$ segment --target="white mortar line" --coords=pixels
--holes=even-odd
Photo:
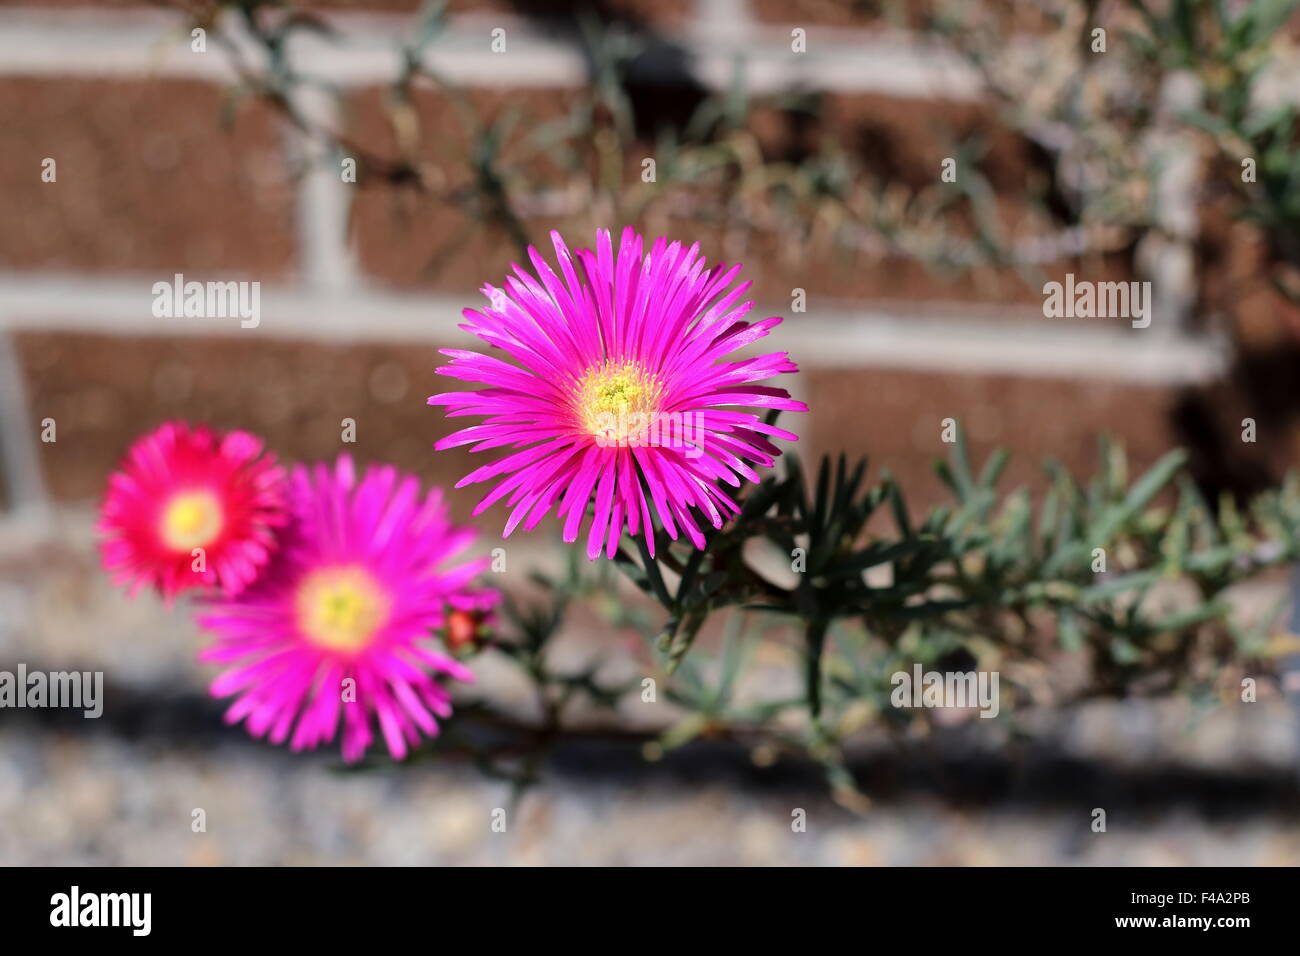
[[[744,62],[748,90],[761,94],[793,88],[881,94],[906,98],[972,100],[981,96],[981,76],[954,50],[913,31],[808,27],[807,52],[792,53],[790,25],[758,25],[747,14],[737,21],[726,19],[734,0],[699,0],[695,17],[664,38],[681,46],[689,72],[707,87],[723,91],[733,84],[737,62]],[[187,18],[178,12],[157,10],[45,10],[19,7],[0,10],[0,75],[185,77],[224,82],[234,78],[224,52],[210,38],[206,53],[191,52]],[[538,33],[526,19],[504,14],[458,14],[428,52],[426,63],[455,83],[488,87],[575,87],[587,82],[587,67],[580,50],[571,42]],[[400,48],[416,22],[413,15],[343,12],[323,14],[341,33],[337,41],[303,33],[290,46],[296,69],[343,87],[385,83],[398,74]],[[1259,90],[1260,105],[1299,100],[1300,58],[1278,56],[1264,69]],[[640,66],[651,79],[677,73],[680,58],[664,60],[649,56]],[[499,25],[507,29],[507,52],[490,53],[490,31]],[[1042,41],[1029,37],[1008,37],[1008,56],[1015,56],[1017,46],[1033,50]],[[255,53],[237,23],[227,30],[247,53]]]
[[[355,256],[348,246],[348,222],[353,187],[342,180],[342,155],[337,155],[296,128],[289,128],[290,153],[302,170],[297,182],[296,211],[297,245],[302,282],[323,293],[340,294],[357,286],[359,271]],[[309,88],[295,92],[296,110],[319,128],[335,129],[339,124],[337,100],[321,89]]]
[[[1039,309],[928,302],[922,315],[914,302],[906,306],[834,305],[787,317],[763,346],[788,351],[804,367],[895,367],[959,372],[1100,380],[1113,379],[1158,385],[1209,380],[1223,371],[1227,349],[1222,340],[1178,334],[1154,335],[1159,318],[1149,331],[1102,325],[1095,319],[1045,319]],[[240,329],[239,319],[157,318],[152,315],[152,282],[171,276],[100,280],[76,276],[0,274],[0,328],[148,336],[228,335],[343,343],[422,343],[469,346],[478,341],[458,328],[463,307],[482,305],[479,294],[397,293],[365,288],[339,294],[284,287],[262,287],[260,325],[254,329]]]
[[[1200,96],[1198,85],[1188,74],[1174,74],[1166,79],[1160,94],[1160,111],[1157,124],[1144,138],[1143,146],[1153,167],[1159,171],[1154,183],[1153,205],[1158,229],[1149,231],[1140,241],[1135,261],[1140,274],[1152,282],[1152,307],[1157,315],[1167,316],[1162,331],[1167,334],[1187,327],[1193,316],[1197,297],[1194,244],[1199,227],[1196,204],[1201,185],[1201,161],[1194,137],[1182,127],[1177,117],[1198,103]]]
[[[686,30],[706,35],[722,31],[729,31],[740,40],[746,37],[754,30],[757,22],[752,15],[749,0],[693,0],[691,16],[686,25]]]
[[[789,26],[757,25],[747,14],[738,21],[727,20],[734,0],[700,0],[696,15],[665,39],[680,45],[694,78],[717,91],[732,87],[737,61],[745,62],[749,91],[772,92],[798,87],[837,92],[870,92],[903,98],[973,100],[982,94],[983,80],[956,51],[914,31],[808,28],[806,53],[791,52]],[[0,10],[0,75],[154,75],[228,81],[234,77],[223,51],[209,39],[207,53],[191,52],[187,17],[169,10],[56,10],[9,8]],[[525,18],[471,12],[454,17],[425,57],[429,65],[453,82],[486,87],[577,87],[588,79],[585,61],[575,43],[537,33]],[[330,13],[321,16],[338,27],[339,41],[306,34],[296,36],[290,48],[296,69],[343,87],[389,82],[398,73],[399,50],[416,20],[411,14]],[[1300,58],[1278,56],[1266,68],[1260,83],[1260,105],[1298,100]],[[640,67],[652,78],[676,71],[680,62],[647,58]],[[490,31],[501,25],[507,32],[507,53],[490,53]],[[1018,48],[1035,48],[1041,41],[1027,36],[1008,36],[1008,57],[1014,57]],[[228,29],[247,53],[254,52],[240,26]]]
[[[738,20],[727,19],[737,0],[697,0],[695,15],[663,38],[681,46],[693,75],[715,90],[730,88],[738,58],[748,63],[749,90],[762,93],[798,87],[843,92],[873,92],[896,96],[964,100],[979,98],[983,85],[979,75],[955,50],[914,31],[890,29],[872,30],[808,26],[808,52],[794,55],[789,30],[799,24],[759,25],[746,13]],[[0,75],[93,76],[169,76],[225,81],[234,78],[223,51],[209,39],[207,53],[190,51],[189,20],[181,12],[162,10],[51,10],[19,7],[0,9]],[[454,16],[431,50],[427,62],[454,82],[490,87],[575,87],[587,81],[586,65],[580,50],[570,42],[538,33],[525,18],[504,14],[471,13]],[[291,47],[296,68],[343,87],[390,82],[399,70],[399,49],[416,22],[413,14],[330,12],[321,15],[342,34],[337,42],[313,35],[297,35]],[[1261,108],[1300,100],[1300,56],[1279,54],[1268,63],[1259,80],[1258,99]],[[1018,49],[1035,50],[1042,43],[1037,37],[1007,37],[1008,57],[1016,58]],[[507,28],[507,53],[490,53],[490,31],[499,25]],[[679,59],[666,62],[649,57],[643,67],[651,76],[678,69]],[[229,32],[241,36],[237,23]]]
[[[48,515],[48,503],[35,438],[42,430],[38,419],[34,418],[27,399],[23,373],[13,347],[11,334],[0,328],[0,460],[8,507],[13,514],[25,522],[41,523]]]
[[[792,53],[788,28],[746,25],[741,31],[712,16],[696,20],[671,41],[681,43],[690,74],[707,86],[721,91],[733,85],[737,61],[744,62],[748,90],[761,93],[800,87],[843,92],[874,92],[903,97],[970,99],[979,94],[980,79],[957,54],[907,32],[810,29],[808,51]],[[0,74],[60,76],[166,76],[228,81],[234,78],[224,52],[209,36],[206,53],[192,52],[185,17],[164,11],[39,11],[19,8],[0,11]],[[427,51],[426,64],[455,83],[491,87],[575,87],[589,78],[582,52],[571,42],[537,34],[524,19],[503,15],[469,14],[453,18],[450,26]],[[398,73],[400,47],[415,22],[411,16],[339,13],[327,15],[342,35],[337,42],[313,35],[296,36],[290,47],[296,69],[343,87],[390,82]],[[676,73],[680,60],[665,61],[649,55],[640,66],[651,79]],[[506,53],[490,52],[490,30],[503,25],[507,31]],[[244,37],[238,45],[252,56],[255,52]],[[229,35],[242,37],[242,29],[232,25]]]

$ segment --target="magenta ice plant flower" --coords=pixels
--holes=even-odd
[[[465,310],[465,328],[505,354],[501,357],[457,349],[442,350],[452,361],[437,372],[484,387],[433,395],[428,403],[446,406],[448,417],[483,416],[483,420],[435,443],[438,449],[469,445],[475,453],[506,447],[514,450],[466,475],[455,487],[496,479],[496,484],[474,510],[476,515],[501,499],[510,509],[503,538],[520,525],[533,529],[557,503],[565,541],[574,542],[595,498],[587,539],[587,557],[614,556],[623,530],[643,536],[654,554],[653,513],[674,541],[682,531],[697,548],[705,545],[696,513],[717,529],[740,509],[721,486],[760,480],[753,466],[771,467],[781,450],[770,439],[797,440],[797,435],[765,423],[752,409],[807,410],[784,389],[755,383],[798,369],[785,352],[727,358],[767,335],[782,319],[744,320],[754,303],[741,300],[751,283],[733,285],[741,266],[707,266],[698,247],[657,239],[646,253],[640,236],[628,227],[615,253],[609,231],[598,230],[595,249],[571,252],[557,232],[551,233],[560,269],[558,275],[533,247],[528,250],[536,275],[516,265],[504,288],[484,285],[489,307]]]
[[[275,545],[275,531],[286,522],[285,473],[259,439],[241,430],[222,434],[202,425],[194,427],[180,421],[168,422],[134,442],[109,482],[98,525],[103,563],[117,584],[126,585],[132,594],[150,585],[169,600],[183,590],[215,586],[232,595],[248,585],[265,565]]]
[[[435,635],[455,612],[485,612],[497,602],[497,592],[473,587],[473,578],[486,568],[488,559],[453,561],[476,537],[475,529],[452,524],[439,488],[422,496],[418,480],[390,466],[371,466],[358,481],[350,458],[344,454],[335,465],[296,466],[290,476],[292,519],[283,536],[282,546],[258,581],[237,596],[210,599],[198,621],[217,638],[200,656],[228,668],[210,686],[214,697],[236,696],[225,717],[228,723],[243,721],[251,734],[298,750],[333,741],[341,726],[343,758],[358,761],[372,742],[375,720],[393,758],[400,759],[425,736],[438,734],[438,720],[451,714],[451,697],[440,678],[474,679],[470,669],[443,652]]]

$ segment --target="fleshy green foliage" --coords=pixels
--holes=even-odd
[[[979,470],[973,467],[960,431],[949,461],[935,466],[953,501],[915,515],[898,483],[886,473],[869,484],[866,463],[823,460],[814,480],[791,455],[784,472],[744,491],[741,517],[709,535],[705,551],[672,541],[660,530],[654,559],[626,538],[616,564],[649,600],[649,606],[632,607],[616,597],[606,569],[587,579],[576,560],[565,583],[543,582],[556,604],[513,617],[522,641],[505,650],[565,702],[577,695],[610,707],[640,685],[602,688],[596,667],[558,678],[541,666],[550,637],[562,629],[566,603],[578,596],[604,610],[610,625],[642,631],[655,653],[645,666],[662,681],[662,694],[685,713],[659,743],[670,748],[703,734],[739,736],[781,749],[798,749],[824,762],[835,791],[847,799],[855,792],[839,757],[839,744],[866,724],[904,725],[927,715],[890,706],[891,675],[920,663],[926,670],[998,670],[1003,677],[1002,705],[1013,714],[1020,703],[1060,703],[1089,697],[1178,692],[1208,701],[1245,667],[1258,674],[1281,648],[1268,638],[1278,610],[1246,628],[1232,616],[1225,591],[1260,572],[1300,560],[1300,482],[1295,477],[1241,509],[1230,497],[1210,508],[1184,470],[1184,454],[1171,452],[1133,480],[1122,448],[1103,440],[1098,477],[1082,485],[1057,464],[1047,463],[1048,489],[1035,499],[1026,489],[1000,490],[1007,453],[995,452]],[[764,697],[738,691],[763,646],[802,660],[802,691]],[[715,614],[726,621],[717,653],[693,645]],[[774,576],[772,555],[804,570]],[[803,714],[804,731],[791,730],[790,714]],[[1070,682],[1053,679],[1057,667],[1072,674]]]
[[[665,607],[669,618],[659,643],[671,662],[681,659],[707,615],[730,605],[778,613],[804,622],[812,642],[821,642],[826,623],[854,618],[871,634],[894,644],[915,627],[1000,644],[1002,655],[1015,652],[1014,642],[994,633],[1001,615],[1047,615],[1054,620],[1055,646],[1064,652],[1088,649],[1108,688],[1120,691],[1127,677],[1187,664],[1191,646],[1164,639],[1225,618],[1224,589],[1264,568],[1296,559],[1300,518],[1300,489],[1295,480],[1255,501],[1246,517],[1227,499],[1214,514],[1182,470],[1184,454],[1172,451],[1130,485],[1121,448],[1103,441],[1101,475],[1083,487],[1056,464],[1047,464],[1051,487],[1036,505],[1023,488],[1004,495],[996,487],[1008,456],[997,451],[976,475],[959,439],[949,462],[936,466],[955,500],[914,520],[900,486],[887,474],[876,484],[864,487],[866,464],[824,460],[813,483],[791,456],[784,478],[769,478],[744,496],[742,518],[711,536],[705,553],[675,546],[661,533],[658,561],[636,560],[624,550],[619,559],[637,585]],[[807,567],[792,587],[772,583],[747,561],[748,540],[762,539],[784,555],[804,549]],[[1180,581],[1193,591],[1176,612],[1152,610],[1155,592]],[[875,584],[865,572],[888,570]],[[665,568],[676,577],[675,587],[665,581]],[[1093,570],[1104,559],[1105,572]]]

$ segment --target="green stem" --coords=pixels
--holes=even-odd
[[[820,726],[822,669],[822,659],[825,641],[830,622],[828,618],[820,615],[810,619],[806,631],[807,648],[806,669],[806,696],[810,714],[815,726]]]

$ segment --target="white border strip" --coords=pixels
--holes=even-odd
[[[1150,330],[1134,330],[1083,319],[1046,319],[1035,309],[935,303],[919,314],[916,306],[869,308],[834,305],[790,316],[764,342],[765,347],[789,351],[806,368],[895,367],[980,374],[1007,374],[1036,377],[1127,380],[1155,385],[1206,381],[1224,371],[1228,349],[1222,340],[1161,331],[1158,315]],[[459,329],[462,308],[481,305],[479,294],[404,294],[363,287],[341,293],[262,285],[260,326],[243,330],[238,319],[157,318],[152,315],[153,281],[171,281],[171,276],[94,280],[76,276],[0,273],[0,331],[21,329],[143,336],[232,335],[342,343],[359,342],[466,344],[476,341]]]
[[[728,90],[742,64],[748,91],[764,93],[800,87],[839,92],[873,92],[892,96],[970,100],[979,95],[980,77],[957,55],[908,33],[853,30],[810,31],[807,53],[793,53],[788,29],[739,25],[730,29],[713,19],[689,21],[669,40],[684,52],[686,71],[710,89]],[[192,53],[186,17],[165,11],[40,11],[20,9],[0,10],[0,75],[73,76],[168,76],[227,82],[235,78],[224,51],[209,37],[205,53]],[[426,65],[457,84],[492,87],[575,87],[588,82],[588,67],[580,49],[570,42],[540,34],[525,20],[506,15],[471,14],[457,17],[426,53]],[[398,72],[400,47],[412,30],[413,16],[336,13],[325,16],[342,34],[338,42],[312,35],[298,35],[289,49],[298,71],[343,87],[391,82]],[[641,66],[649,77],[676,75],[683,65],[680,57],[660,58],[651,54]],[[506,30],[506,53],[491,53],[491,31],[498,26]],[[251,57],[257,53],[232,19],[227,31]]]

